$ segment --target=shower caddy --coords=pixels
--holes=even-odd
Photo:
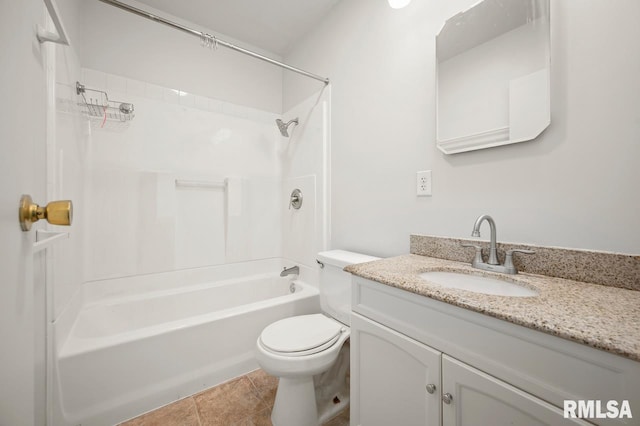
[[[79,82],[76,82],[76,94],[82,97],[82,101],[78,103],[81,110],[86,116],[90,118],[92,124],[97,124],[101,128],[106,126],[118,128],[126,128],[135,116],[134,109],[134,105],[131,103],[110,100],[107,93],[100,90],[88,88]]]

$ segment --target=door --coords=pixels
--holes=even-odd
[[[353,313],[351,319],[351,425],[378,426],[400,425],[407,426],[440,425],[440,363],[441,353],[390,329],[357,314]]]
[[[29,232],[22,232],[18,220],[18,204],[22,194],[29,194],[38,202],[45,203],[46,189],[46,152],[45,137],[46,91],[44,61],[44,52],[36,38],[36,25],[44,23],[45,9],[42,0],[4,1],[0,1],[0,83],[2,99],[0,103],[0,360],[0,425],[39,425],[45,423],[44,322],[43,253],[33,255],[32,251],[37,225]]]
[[[507,425],[534,426],[551,425],[555,426],[566,425],[588,425],[588,423],[578,419],[564,419],[562,410],[493,377],[448,356],[443,354],[442,361],[442,379],[443,405],[442,412],[443,426],[484,426]]]

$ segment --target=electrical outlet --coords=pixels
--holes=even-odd
[[[426,171],[417,171],[417,187],[416,196],[432,196],[432,174],[430,169]]]

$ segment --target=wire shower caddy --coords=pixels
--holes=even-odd
[[[122,129],[127,127],[135,116],[133,104],[114,100],[110,100],[107,93],[100,90],[88,88],[79,82],[76,82],[76,94],[82,97],[82,102],[77,103],[81,110],[90,120],[92,125],[102,128]]]

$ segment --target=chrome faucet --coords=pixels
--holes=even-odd
[[[472,233],[472,237],[480,237],[480,226],[485,220],[489,223],[491,235],[490,240],[489,257],[487,262],[485,263],[482,257],[482,247],[472,244],[462,244],[463,247],[473,247],[475,250],[475,255],[471,264],[473,268],[509,274],[516,274],[518,273],[513,262],[513,253],[533,254],[535,251],[523,249],[510,249],[506,253],[504,266],[499,264],[497,257],[496,227],[495,222],[491,216],[485,214],[478,217],[474,225]]]
[[[280,274],[281,277],[283,277],[294,274],[297,275],[299,275],[299,268],[298,266],[294,266],[289,268],[284,267]]]
[[[478,217],[474,225],[473,230],[471,235],[474,237],[480,237],[480,227],[483,221],[487,221],[490,226],[491,237],[490,235],[490,247],[489,258],[487,263],[491,265],[500,265],[497,258],[496,237],[496,227],[495,222],[491,216],[485,214]]]

